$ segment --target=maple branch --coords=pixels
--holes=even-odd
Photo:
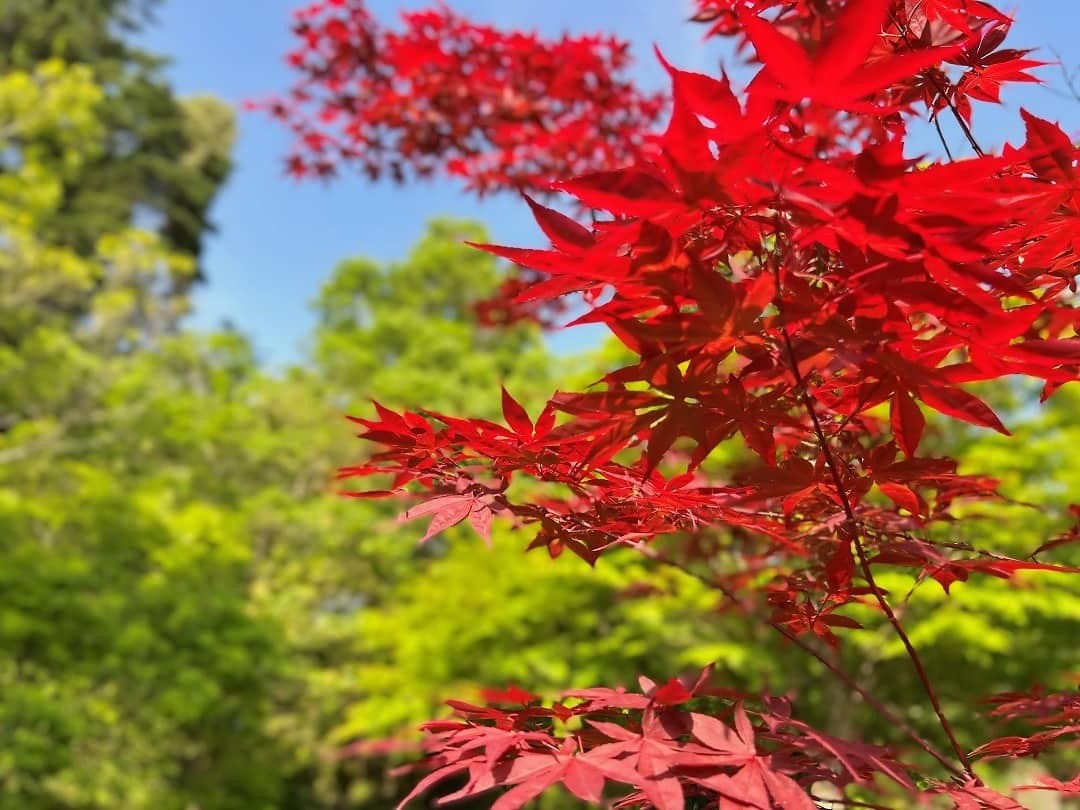
[[[942,99],[946,104],[954,117],[969,144],[978,156],[984,157],[986,153],[975,138],[972,131],[955,104],[948,94],[947,90],[932,72],[926,72],[925,74]],[[897,27],[906,44],[911,47],[912,43],[909,37],[909,23],[901,24],[890,11],[890,19]],[[934,119],[936,124],[936,113]],[[949,155],[951,161],[953,156]]]
[[[937,77],[930,74],[929,77],[930,81],[941,96],[950,110],[969,144],[979,157],[985,157],[987,153],[985,151],[976,140],[971,129],[954,103],[947,93],[947,89],[938,81]],[[935,114],[935,121],[937,117]]]
[[[858,530],[858,521],[841,476],[838,465],[817,412],[806,381],[800,369],[792,340],[785,323],[780,322],[779,330],[783,340],[789,364],[799,396],[810,417],[817,442],[834,483],[846,519],[848,540],[855,548],[862,573],[878,604],[903,645],[925,693],[952,748],[965,773],[969,778],[978,781],[966,752],[960,745],[945,713],[925,667],[900,620],[885,597],[875,578]],[[782,279],[780,269],[782,261],[777,261],[769,262],[775,281],[775,304],[779,320],[782,315]],[[775,236],[778,242],[782,236],[778,221]]]
[[[1048,48],[1060,65],[1063,80],[1068,92],[1057,91],[1053,88],[1045,84],[1044,88],[1051,92],[1062,97],[1071,99],[1075,101],[1080,101],[1080,86],[1077,81],[1076,71],[1069,71],[1062,56],[1055,48]]]
[[[938,115],[933,115],[931,119],[949,162],[954,162],[955,159],[942,129]]]
[[[949,760],[902,718],[823,654],[784,626],[767,618],[766,623],[799,649],[813,657],[846,686],[855,692],[887,722],[898,728],[914,743],[957,777],[963,774]],[[749,612],[749,608],[739,596],[721,581],[703,575],[684,564],[663,554],[642,542],[632,547],[655,562],[672,567],[716,590],[745,612]]]
[[[903,645],[944,732],[965,773],[971,778],[977,779],[966,753],[960,745],[953,729],[945,714],[923,663],[900,620],[889,604],[873,575],[871,566],[857,530],[857,519],[843,483],[835,457],[831,449],[798,364],[791,338],[784,324],[780,328],[796,385],[809,415],[821,450],[839,496],[849,529],[849,537],[855,548],[863,575],[875,598]],[[780,299],[779,270],[777,266],[774,270],[777,277],[777,298]]]

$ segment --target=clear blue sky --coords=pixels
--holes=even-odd
[[[484,221],[498,243],[525,245],[542,244],[523,204],[511,195],[480,202],[459,192],[455,183],[437,181],[411,186],[372,185],[348,173],[330,184],[294,182],[284,176],[281,163],[289,142],[287,131],[258,113],[240,113],[240,133],[235,155],[236,169],[212,211],[221,232],[210,239],[205,258],[209,282],[199,293],[194,325],[212,328],[227,318],[253,339],[260,358],[275,365],[297,359],[313,320],[307,306],[334,264],[346,256],[362,254],[387,261],[404,255],[431,217],[446,213]],[[166,0],[155,25],[143,38],[148,47],[173,59],[168,75],[180,93],[212,93],[234,104],[285,89],[292,79],[282,56],[291,46],[290,13],[304,0]],[[712,73],[721,58],[731,67],[731,54],[714,41],[702,43],[700,27],[686,23],[690,0],[450,0],[450,6],[472,18],[501,26],[537,29],[545,33],[611,31],[631,41],[638,60],[635,77],[645,86],[660,87],[665,79],[651,52],[654,42],[678,66]],[[1080,0],[1028,0],[1020,3],[1011,42],[1057,50],[1071,66],[1080,63],[1080,48],[1074,43]],[[1011,108],[1021,104],[1046,117],[1058,119],[1073,133],[1080,127],[1080,105],[1039,88],[1023,86],[1006,95]],[[1019,138],[1014,116],[980,104],[976,111],[976,131],[987,142]],[[401,10],[426,6],[425,0],[369,0],[377,17],[387,21]],[[1059,69],[1049,66],[1041,72],[1052,86],[1061,86]],[[558,347],[589,339],[587,334],[557,338]],[[1042,59],[1054,59],[1048,50],[1041,51]],[[962,151],[959,137],[953,138],[956,149]]]

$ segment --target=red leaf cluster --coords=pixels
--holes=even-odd
[[[693,700],[726,693],[709,686],[709,669],[692,678],[674,679],[661,686],[643,677],[641,693],[602,688],[570,692],[549,707],[530,694],[498,695],[500,706],[449,702],[460,719],[427,723],[429,760],[434,768],[398,806],[404,807],[420,794],[449,777],[467,775],[465,786],[437,800],[439,804],[472,797],[503,787],[510,788],[491,805],[494,810],[515,810],[557,783],[585,802],[601,802],[606,783],[617,783],[630,791],[616,806],[683,810],[689,797],[700,797],[745,808],[811,810],[817,807],[810,797],[811,785],[826,783],[842,788],[851,784],[867,784],[878,774],[909,790],[915,789],[906,767],[888,749],[836,739],[793,719],[786,701],[768,697],[749,712],[744,702],[711,698],[709,714],[692,710]]]
[[[610,36],[567,36],[548,40],[534,33],[506,32],[465,19],[443,6],[402,14],[401,30],[380,27],[362,0],[318,0],[297,12],[294,27],[297,45],[287,58],[300,77],[287,95],[257,104],[290,127],[296,140],[287,164],[292,175],[330,177],[344,165],[356,166],[373,179],[387,175],[400,182],[411,174],[422,177],[441,171],[463,179],[469,189],[482,194],[507,188],[545,190],[551,178],[631,161],[664,108],[664,96],[640,92],[625,76],[630,60],[626,43]]]
[[[834,646],[862,626],[844,611],[855,603],[878,609],[903,643],[951,755],[906,728],[906,737],[942,764],[950,778],[930,785],[961,808],[1018,806],[980,783],[939,702],[931,679],[874,571],[901,566],[948,589],[978,573],[1003,578],[1028,570],[1077,572],[1035,557],[1076,539],[1064,534],[1018,559],[940,539],[957,503],[999,497],[995,480],[958,471],[954,460],[920,455],[927,411],[1007,435],[1007,426],[965,385],[1017,375],[1041,381],[1044,397],[1080,376],[1080,319],[1074,293],[1080,258],[1080,151],[1057,125],[1025,111],[1026,140],[989,155],[968,127],[970,100],[996,101],[1002,82],[1031,80],[1026,52],[1002,47],[1012,21],[983,0],[700,0],[697,20],[734,37],[762,66],[743,93],[727,80],[666,66],[672,79],[671,118],[663,133],[646,132],[661,105],[616,77],[626,63],[625,46],[602,38],[565,38],[555,43],[469,24],[443,8],[406,16],[404,33],[382,32],[354,0],[337,0],[305,10],[297,27],[306,44],[293,59],[308,75],[296,102],[322,104],[320,125],[306,121],[301,107],[282,108],[315,153],[359,158],[376,175],[384,165],[463,174],[477,191],[552,185],[594,215],[585,224],[528,199],[550,249],[482,246],[531,273],[516,283],[508,306],[543,311],[576,296],[588,305],[578,323],[603,323],[635,357],[584,392],[556,392],[534,418],[504,390],[503,422],[376,407],[376,418],[355,418],[375,451],[341,478],[375,477],[388,483],[362,496],[422,495],[403,518],[431,516],[424,540],[466,520],[486,538],[493,516],[536,528],[532,548],[572,552],[591,563],[614,547],[630,547],[693,572],[650,545],[659,537],[708,538],[733,550],[740,567],[708,582],[743,610],[758,596],[770,607],[767,623],[812,654],[816,638]],[[497,697],[529,704],[517,710],[456,705],[464,720],[431,726],[434,771],[417,790],[457,773],[469,776],[458,798],[506,787],[494,808],[511,810],[558,782],[586,801],[599,801],[608,781],[631,791],[624,805],[680,809],[686,796],[699,793],[731,807],[813,807],[806,791],[817,781],[843,787],[876,771],[916,793],[905,767],[876,748],[837,741],[797,722],[774,700],[752,714],[738,704],[728,720],[681,708],[703,685],[676,681],[638,694],[596,689],[545,709],[516,692]],[[910,156],[905,139],[912,119],[947,110],[956,116],[975,156],[929,162]],[[1026,698],[997,710],[1031,714],[1054,726],[1031,737],[997,739],[975,750],[974,756],[1032,755],[1075,730],[1075,718],[1043,717]],[[753,459],[720,474],[713,451],[735,439]],[[345,120],[345,141],[315,134]],[[523,499],[510,484],[523,477],[538,483]],[[1070,792],[1076,780],[1039,785]],[[581,731],[555,733],[572,720]]]
[[[1024,693],[1010,693],[997,695],[987,701],[995,706],[990,716],[1042,728],[1042,730],[1028,736],[1006,736],[995,739],[977,748],[971,755],[986,758],[1037,756],[1051,746],[1068,740],[1073,745],[1080,745],[1080,691],[1049,693],[1039,687]]]

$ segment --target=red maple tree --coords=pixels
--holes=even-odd
[[[1031,756],[1080,734],[1077,693],[1000,695],[991,715],[1034,725],[1030,735],[996,738],[969,752],[960,745],[930,677],[877,573],[901,567],[940,584],[1034,569],[1078,573],[1037,556],[1080,538],[1074,529],[1021,559],[934,540],[933,526],[955,520],[954,504],[1000,497],[993,479],[959,472],[952,459],[920,455],[925,409],[1008,435],[997,415],[963,385],[1017,374],[1042,381],[1044,398],[1080,375],[1080,318],[1074,297],[1080,246],[1080,151],[1056,124],[1022,110],[1027,139],[994,155],[981,147],[970,125],[971,101],[997,102],[1003,83],[1033,81],[1027,51],[1003,47],[1012,20],[983,0],[698,0],[695,18],[713,35],[732,37],[761,67],[742,93],[723,76],[698,75],[664,62],[671,77],[670,116],[662,133],[650,129],[665,102],[639,92],[624,78],[626,46],[607,37],[566,37],[556,42],[471,24],[444,8],[406,15],[404,32],[381,31],[358,0],[327,0],[302,11],[296,26],[303,46],[290,58],[304,76],[288,100],[273,107],[301,136],[293,171],[326,174],[341,160],[357,160],[370,174],[447,171],[481,192],[504,188],[560,192],[593,214],[587,224],[528,199],[550,250],[479,246],[529,271],[506,306],[544,307],[577,295],[590,305],[578,322],[603,323],[637,358],[583,393],[557,393],[534,419],[504,390],[504,424],[425,411],[396,412],[376,404],[375,418],[355,418],[374,454],[340,476],[390,481],[362,496],[423,495],[404,517],[431,517],[424,539],[465,520],[486,537],[494,517],[536,528],[532,546],[589,560],[624,546],[699,577],[818,661],[900,732],[920,759],[864,741],[839,740],[800,721],[782,698],[736,694],[715,684],[711,671],[661,684],[642,679],[640,691],[603,688],[568,693],[552,705],[520,690],[492,693],[485,707],[450,701],[459,719],[427,724],[430,773],[405,801],[454,774],[467,780],[446,802],[504,788],[491,807],[513,810],[557,783],[587,802],[601,802],[607,782],[620,784],[618,807],[816,808],[820,789],[902,790],[921,801],[944,795],[958,808],[1019,808],[1015,800],[984,785],[971,767],[974,758]],[[861,626],[844,608],[873,605],[902,643],[940,730],[940,743],[923,736],[836,664],[826,651]],[[955,116],[973,156],[929,162],[908,157],[904,143],[913,119]],[[656,539],[718,533],[738,543],[739,569],[705,574]],[[718,444],[739,435],[759,462],[716,481],[702,467]],[[1048,779],[1019,788],[1079,794],[1078,778]],[[511,497],[510,484],[521,477],[540,482],[526,501]]]
[[[296,147],[288,159],[289,172],[296,176],[333,176],[341,165],[355,164],[373,180],[386,174],[401,182],[411,173],[422,178],[441,170],[464,179],[470,189],[481,194],[505,188],[546,189],[552,177],[569,176],[602,165],[618,165],[635,157],[648,130],[660,118],[666,101],[661,94],[641,93],[624,75],[630,62],[627,43],[610,36],[585,36],[546,40],[533,33],[505,32],[465,20],[444,6],[402,14],[403,30],[382,29],[361,0],[323,0],[297,11],[294,30],[300,44],[287,58],[302,76],[287,95],[258,105],[288,124],[296,137]]]

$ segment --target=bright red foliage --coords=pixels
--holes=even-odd
[[[624,76],[630,61],[626,43],[610,36],[585,36],[546,40],[532,33],[502,31],[467,21],[443,6],[402,15],[401,31],[380,28],[361,0],[321,0],[297,12],[294,30],[300,43],[287,59],[302,76],[287,96],[260,105],[290,126],[296,138],[288,169],[295,176],[332,176],[342,164],[355,164],[373,179],[386,174],[401,182],[411,171],[422,178],[440,170],[465,179],[469,188],[481,194],[505,188],[545,190],[550,179],[604,166],[616,166],[635,157],[646,131],[656,123],[666,104],[662,95],[640,93]]]
[[[510,700],[483,707],[450,702],[461,720],[427,723],[434,769],[403,802],[402,806],[437,782],[462,773],[469,775],[465,786],[442,801],[467,798],[501,787],[511,787],[492,806],[494,810],[513,810],[559,782],[582,801],[600,802],[607,781],[633,789],[616,806],[683,810],[689,797],[731,800],[738,806],[815,810],[809,787],[826,782],[841,788],[853,783],[864,784],[875,774],[881,774],[907,790],[915,789],[906,766],[885,749],[830,737],[792,718],[787,702],[773,699],[751,715],[740,701],[725,701],[723,721],[714,713],[706,714],[688,708],[695,698],[719,694],[708,685],[708,669],[692,680],[672,681],[661,686],[642,679],[642,694],[601,688],[569,693],[548,708],[534,700],[509,707]],[[580,723],[580,731],[572,734],[555,733],[556,724]]]
[[[1074,744],[1080,741],[1080,691],[1048,694],[1042,689],[1034,689],[1027,693],[998,695],[988,701],[997,705],[990,715],[1009,720],[1022,720],[1028,725],[1046,727],[1042,730],[1027,737],[1013,736],[999,738],[981,746],[973,752],[973,756],[990,757],[1012,757],[1035,756],[1045,749],[1066,739],[1072,739]]]
[[[301,32],[332,67],[307,70],[336,94],[355,81],[368,90],[350,122],[356,139],[381,152],[380,92],[393,93],[397,110],[425,109],[444,80],[474,98],[508,95],[570,106],[569,116],[486,118],[488,106],[446,102],[450,141],[417,146],[427,126],[410,117],[392,119],[389,151],[425,173],[439,164],[466,175],[475,189],[539,185],[543,176],[594,216],[586,226],[529,199],[550,250],[483,246],[533,274],[516,286],[514,306],[544,307],[578,295],[591,306],[578,321],[603,323],[637,358],[584,393],[556,393],[535,420],[504,390],[504,424],[425,411],[398,413],[377,405],[376,419],[356,418],[377,451],[341,477],[388,476],[388,488],[359,495],[426,494],[404,517],[433,516],[424,539],[465,519],[486,536],[492,515],[537,528],[532,546],[592,561],[614,547],[633,547],[661,564],[682,565],[649,545],[657,537],[728,529],[746,568],[707,582],[741,606],[767,572],[768,624],[821,661],[895,725],[889,711],[803,639],[836,645],[861,626],[843,611],[854,603],[876,606],[902,641],[951,752],[947,754],[902,724],[907,738],[942,765],[938,782],[876,747],[833,739],[799,722],[774,698],[735,700],[701,679],[643,685],[643,695],[596,688],[545,708],[518,692],[492,696],[495,704],[525,700],[517,709],[453,704],[462,720],[429,725],[432,772],[415,793],[455,773],[469,776],[459,798],[506,786],[493,808],[513,810],[557,782],[585,801],[599,802],[609,781],[630,792],[620,806],[674,810],[697,795],[727,808],[813,808],[812,784],[872,787],[875,772],[915,796],[946,795],[960,808],[1016,808],[1015,801],[980,784],[970,757],[1028,756],[1077,733],[1076,695],[1002,697],[994,715],[1031,718],[1043,731],[990,741],[969,754],[960,747],[919,656],[874,572],[899,566],[949,587],[978,573],[1007,579],[1020,570],[1077,571],[1035,557],[1078,538],[1063,534],[1021,559],[934,541],[929,527],[954,520],[955,504],[998,497],[993,479],[958,472],[954,460],[919,455],[925,409],[1008,435],[997,415],[963,385],[1017,374],[1042,381],[1045,396],[1080,376],[1080,319],[1074,294],[1080,259],[1080,151],[1057,125],[1025,111],[1026,140],[987,155],[966,124],[971,100],[995,101],[1002,82],[1031,80],[1026,52],[1001,48],[1011,20],[982,0],[700,0],[696,19],[755,54],[762,68],[742,95],[725,79],[668,68],[673,85],[671,119],[664,133],[645,137],[658,105],[608,75],[623,66],[623,47],[586,40],[562,40],[557,81],[537,38],[470,26],[443,9],[406,18],[408,34],[381,34],[356,3],[318,4],[301,17]],[[926,164],[905,155],[906,128],[915,115],[955,113],[976,156]],[[759,461],[717,481],[702,472],[713,449],[738,435]],[[508,486],[522,475],[565,492],[516,501]],[[451,61],[433,77],[421,66],[416,42]],[[537,126],[551,136],[536,153],[504,147],[529,141]],[[520,70],[537,59],[535,92],[522,90]],[[1076,793],[1076,783],[1050,780],[1028,788]],[[497,58],[506,70],[458,70]],[[613,105],[633,113],[607,130]],[[588,153],[566,151],[570,143],[589,143]],[[686,708],[709,696],[709,712]]]

